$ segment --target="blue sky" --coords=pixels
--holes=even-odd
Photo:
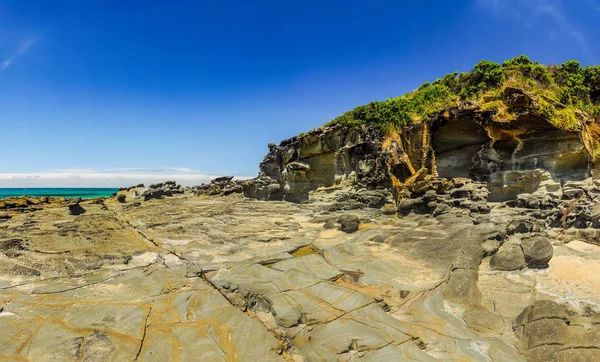
[[[214,175],[254,176],[269,144],[316,127],[359,104],[403,94],[448,72],[469,70],[481,58],[501,61],[523,53],[542,63],[556,63],[575,58],[586,64],[596,64],[600,55],[600,0],[505,0],[409,1],[223,1],[219,0],[173,1],[111,1],[0,0],[0,187],[49,186],[118,186],[139,181],[173,178],[187,184],[196,184]]]

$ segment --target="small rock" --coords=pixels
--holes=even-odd
[[[439,206],[439,203],[435,201],[432,201],[427,204],[427,208],[433,211]]]
[[[117,195],[117,201],[121,203],[125,203],[126,201],[126,195],[127,194],[121,193]]]
[[[382,213],[385,215],[395,215],[397,211],[396,207],[392,204],[385,204],[381,209]]]
[[[347,233],[352,233],[357,231],[360,223],[359,218],[355,215],[345,214],[347,215],[343,215],[338,218],[337,222],[340,223],[339,230],[343,231]]]
[[[325,228],[323,229],[331,229],[335,228],[335,221],[332,219],[326,221],[323,227]]]
[[[435,190],[429,190],[424,193],[423,198],[426,202],[430,202],[435,200],[437,196],[437,194]]]
[[[436,208],[433,213],[434,216],[436,216],[450,212],[451,208],[449,205],[445,204],[439,204]]]
[[[380,234],[373,237],[372,241],[378,243],[384,243],[386,239],[386,236]]]
[[[490,261],[490,265],[492,269],[499,270],[509,271],[521,269],[525,266],[525,257],[523,251],[520,246],[516,245],[512,245],[514,246],[509,246],[500,250],[494,255],[492,257]]]
[[[410,211],[412,208],[414,204],[414,200],[408,199],[402,199],[398,204],[398,210],[401,211]]]
[[[513,234],[518,234],[527,233],[535,230],[534,226],[531,222],[523,220],[514,220],[508,225],[507,230],[508,234],[512,235]]]

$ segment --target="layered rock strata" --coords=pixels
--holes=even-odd
[[[511,115],[509,120],[500,119],[495,110],[486,110],[473,101],[450,107],[419,124],[400,130],[396,133],[385,134],[376,128],[335,126],[316,129],[305,135],[291,138],[278,145],[270,144],[270,150],[260,165],[260,173],[257,178],[243,183],[245,196],[260,199],[298,201],[307,200],[309,192],[318,188],[352,184],[367,188],[383,187],[390,189],[395,185],[403,184],[423,168],[429,176],[445,178],[469,178],[487,183],[491,201],[504,201],[515,198],[520,193],[530,193],[545,185],[551,189],[567,181],[582,180],[590,176],[593,168],[593,145],[586,126],[592,121],[583,113],[578,114],[579,130],[569,130],[558,127],[541,113],[536,96],[517,88],[507,87],[498,99]]]

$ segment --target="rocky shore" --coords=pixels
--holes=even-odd
[[[8,360],[63,360],[110,361],[114,360],[289,361],[600,361],[600,180],[594,180],[596,162],[586,129],[571,131],[557,128],[539,113],[535,97],[519,89],[505,89],[501,99],[519,116],[514,121],[500,122],[473,101],[451,107],[418,125],[389,135],[372,128],[325,127],[270,146],[257,177],[246,181],[223,176],[206,185],[185,189],[174,181],[123,188],[110,199],[78,200],[21,198],[0,201],[0,358]]]

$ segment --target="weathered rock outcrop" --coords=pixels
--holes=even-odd
[[[242,185],[243,181],[239,180],[233,180],[234,176],[222,176],[214,179],[208,184],[204,184],[197,186],[193,188],[194,192],[199,195],[220,195],[225,196],[238,193],[243,193],[243,189]]]
[[[43,209],[44,206],[51,205],[58,205],[65,204],[68,200],[62,197],[43,196],[39,197],[29,196],[23,196],[21,197],[12,197],[0,199],[0,210],[8,211],[11,213],[16,213],[33,211]]]
[[[125,203],[128,201],[144,200],[145,201],[156,199],[160,199],[164,197],[170,197],[176,194],[182,194],[185,192],[184,188],[175,181],[167,181],[153,184],[146,188],[144,184],[140,184],[133,186],[120,188],[115,198],[120,202]]]
[[[593,167],[591,139],[586,126],[592,119],[579,112],[579,130],[570,130],[558,127],[540,112],[537,97],[517,88],[507,87],[499,98],[511,116],[509,120],[499,119],[494,109],[486,110],[472,100],[438,113],[421,123],[387,135],[373,127],[352,128],[340,126],[324,127],[284,141],[278,147],[270,143],[270,150],[261,164],[258,178],[246,181],[243,186],[245,195],[252,198],[297,201],[307,200],[309,192],[321,187],[351,184],[366,188],[383,187],[397,191],[404,189],[396,187],[414,178],[421,180],[426,175],[443,178],[470,178],[475,181],[485,182],[490,192],[489,201],[503,201],[516,198],[519,193],[531,193],[544,185],[550,192],[566,181],[582,180],[590,176]]]
[[[296,202],[307,200],[309,192],[318,188],[353,183],[368,187],[373,187],[385,184],[391,185],[387,172],[387,163],[381,153],[381,145],[383,141],[383,134],[374,128],[364,129],[357,129],[336,126],[314,130],[303,136],[298,136],[282,141],[279,146],[270,145],[270,150],[260,165],[260,173],[257,179],[247,181],[244,185],[244,192],[247,197],[271,200],[283,199]]]
[[[513,328],[521,343],[520,347],[527,355],[530,362],[568,361],[600,361],[600,327],[598,315],[594,313],[582,316],[572,312],[570,316],[565,307],[549,300],[539,300],[523,310],[523,312],[513,321]]]

